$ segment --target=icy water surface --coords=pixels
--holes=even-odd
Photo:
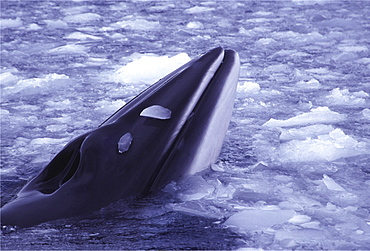
[[[24,229],[3,228],[1,249],[242,249],[246,248],[279,249],[334,249],[343,250],[369,249],[370,245],[370,51],[370,4],[366,1],[293,0],[289,1],[151,1],[143,0],[119,1],[5,1],[1,2],[1,199],[2,205],[11,199],[29,178],[33,177],[71,139],[100,125],[107,117],[146,87],[198,54],[220,45],[238,51],[242,65],[234,113],[219,161],[208,170],[182,181],[169,184],[164,190],[148,198],[118,202],[89,216],[55,221]]]

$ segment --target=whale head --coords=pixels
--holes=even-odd
[[[47,221],[79,215],[99,209],[125,197],[145,195],[165,185],[169,182],[193,174],[206,168],[217,160],[230,121],[239,74],[240,62],[236,52],[218,47],[194,59],[158,81],[121,108],[96,129],[75,138],[62,149],[41,172],[24,186],[13,201],[9,202],[1,208],[1,217],[2,225],[13,225],[24,227],[35,225]]]

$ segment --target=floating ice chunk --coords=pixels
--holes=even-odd
[[[173,71],[190,60],[190,57],[185,53],[181,53],[170,58],[167,56],[149,56],[143,55],[138,59],[135,60],[120,68],[117,72],[113,74],[112,79],[114,82],[132,83],[138,82],[150,84],[159,80],[159,79]],[[145,70],[145,74],[142,74],[144,68]]]
[[[0,19],[0,29],[13,28],[17,28],[22,26],[23,25],[22,20],[18,17],[15,19]]]
[[[283,129],[280,135],[280,140],[286,141],[289,140],[299,139],[303,140],[309,138],[314,138],[320,135],[327,134],[334,130],[334,127],[330,125],[326,125],[318,124],[316,125],[312,125],[304,127],[299,128]]]
[[[274,237],[275,237],[274,241],[279,243],[283,248],[290,250],[295,249],[294,247],[301,247],[307,243],[322,243],[327,237],[326,232],[322,231],[323,230],[309,229],[288,229],[290,230],[280,229],[282,230],[277,230]]]
[[[68,16],[66,16],[63,20],[68,23],[84,23],[82,24],[93,22],[98,20],[102,18],[101,17],[99,14],[93,13],[82,13],[84,14],[79,14]]]
[[[186,27],[190,29],[203,29],[204,27],[202,23],[198,22],[189,22]]]
[[[164,120],[172,118],[171,117],[171,110],[168,109],[159,105],[152,105],[152,106],[145,108],[140,114],[140,116],[152,118]]]
[[[95,58],[92,57],[88,58],[88,59],[85,64],[87,66],[100,66],[108,62],[109,60],[105,58]]]
[[[58,139],[52,138],[36,138],[32,140],[31,139],[30,145],[47,145],[62,144],[66,143],[69,139],[70,138],[62,138]]]
[[[216,189],[215,193],[215,197],[220,198],[228,199],[232,199],[234,194],[236,190],[236,189],[231,185],[230,184],[226,186],[224,185],[219,181],[219,182]]]
[[[35,78],[29,79],[19,80],[16,85],[7,87],[3,89],[3,94],[10,94],[17,93],[22,91],[24,95],[25,94],[32,94],[47,90],[54,89],[58,87],[62,84],[66,84],[66,80],[69,80],[69,77],[63,74],[57,74],[53,73],[55,74],[49,74],[42,78]]]
[[[368,94],[363,91],[350,93],[348,89],[339,90],[341,89],[337,88],[336,88],[329,92],[331,93],[325,97],[326,99],[326,103],[330,105],[344,105],[348,106],[350,105],[355,106],[359,106],[364,105],[366,101],[365,98],[369,97],[369,94]]]
[[[341,18],[335,17],[329,20],[322,20],[320,24],[321,26],[328,27],[340,27],[346,29],[357,29],[363,26],[358,21],[351,18]]]
[[[362,58],[356,61],[357,62],[362,64],[369,65],[370,63],[370,58],[368,57],[364,57],[366,58]]]
[[[361,111],[363,112],[361,112],[363,117],[367,119],[370,119],[370,109],[366,108]]]
[[[312,108],[310,112],[301,114],[286,120],[278,120],[271,118],[270,120],[263,124],[263,126],[274,127],[285,127],[300,126],[321,123],[323,124],[328,123],[335,123],[346,120],[346,116],[342,114],[332,111],[327,107],[320,107],[316,108]]]
[[[305,89],[316,89],[321,88],[322,85],[321,85],[319,81],[313,78],[307,81],[303,80],[299,81],[296,85],[297,85],[297,87]]]
[[[215,189],[215,187],[214,186],[210,184],[200,176],[198,175],[194,175],[196,176],[191,176],[184,180],[182,184],[182,188],[178,193],[177,197],[181,199],[183,201],[189,201],[198,200],[204,197],[213,193]]]
[[[293,179],[289,176],[283,175],[276,175],[274,176],[274,180],[276,180],[282,182],[286,182],[286,183],[291,181]]]
[[[240,229],[238,230],[245,231],[252,231],[265,230],[273,226],[278,224],[282,224],[289,221],[293,217],[296,215],[295,210],[269,210],[253,209],[249,209],[251,210],[246,210],[235,214],[225,221],[224,225],[231,227],[236,227]]]
[[[263,11],[257,11],[252,14],[255,16],[270,16],[275,14],[273,12]]]
[[[211,205],[207,205],[203,203],[199,203],[194,201],[188,201],[178,204],[173,203],[166,205],[166,207],[172,210],[185,213],[187,214],[199,216],[209,218],[217,219],[221,219],[223,216],[221,209],[217,208],[216,207]]]
[[[237,93],[250,94],[254,94],[259,93],[260,89],[260,85],[257,83],[245,81],[246,82],[240,83],[238,83],[237,89]]]
[[[121,107],[125,105],[126,103],[125,101],[121,100],[116,100],[112,101],[108,100],[103,100],[96,102],[96,104],[97,107],[93,110],[95,110],[106,113],[108,114],[113,112],[117,110]]]
[[[331,178],[325,174],[323,176],[322,182],[323,181],[325,185],[329,190],[336,191],[346,191],[345,189],[338,184]]]
[[[279,149],[278,154],[280,161],[285,162],[298,162],[323,161],[333,161],[342,158],[350,157],[359,155],[366,152],[366,147],[363,142],[359,142],[351,137],[347,135],[345,135],[343,131],[339,129],[335,129],[328,134],[318,136],[318,139],[294,140],[281,144]]]
[[[132,142],[133,138],[131,134],[129,133],[127,133],[123,135],[120,139],[118,143],[118,152],[121,153],[128,151],[129,148]]]
[[[297,43],[298,44],[304,45],[319,42],[323,42],[328,40],[326,37],[317,32],[308,33],[306,34],[302,34],[298,32],[288,31],[282,31],[280,32],[274,32],[272,35],[274,39],[279,40],[283,40]]]
[[[111,26],[114,29],[121,29],[121,28],[133,30],[139,30],[143,31],[154,30],[159,29],[161,26],[159,22],[160,21],[150,21],[143,19],[138,19],[134,20],[128,20],[120,21],[116,23]]]
[[[338,49],[345,52],[361,52],[368,51],[368,47],[365,45],[350,45],[344,44],[346,45],[340,45],[339,44]]]
[[[54,109],[59,109],[61,110],[66,109],[70,109],[71,106],[73,106],[71,101],[68,99],[64,99],[66,100],[60,101],[61,100],[55,101],[49,100],[45,102],[45,105],[52,107]]]
[[[296,215],[292,217],[288,222],[294,224],[301,224],[306,223],[311,221],[311,217],[306,215]]]
[[[259,18],[250,18],[249,17],[248,22],[257,23],[262,23],[260,24],[264,23],[267,24],[265,23],[270,23],[271,21],[271,19],[267,18],[257,17]]]
[[[331,0],[292,0],[292,2],[298,4],[303,5],[307,5],[322,4],[333,1]]]
[[[38,30],[42,29],[39,25],[35,23],[31,23],[28,27],[29,27],[29,30]]]
[[[220,165],[215,164],[211,164],[210,168],[212,168],[210,169],[216,172],[225,172],[225,168],[224,170]]]
[[[0,115],[3,116],[10,114],[10,112],[8,110],[0,108]]]
[[[45,20],[45,22],[47,25],[46,27],[49,29],[63,29],[68,27],[68,24],[65,22],[61,20]]]
[[[314,74],[323,75],[331,74],[330,73],[329,69],[321,67],[322,68],[317,68],[307,69],[306,72]]]
[[[85,46],[73,44],[68,44],[70,45],[66,45],[62,46],[49,50],[49,53],[52,54],[56,55],[79,54],[87,54],[86,52],[87,48]]]
[[[313,222],[302,223],[301,226],[305,228],[316,229],[320,229],[320,222],[316,221],[311,221]]]
[[[6,86],[17,81],[18,79],[18,77],[13,75],[11,72],[4,72],[6,73],[1,73],[0,76],[0,85],[2,86]]]
[[[92,40],[99,40],[103,38],[91,35],[86,34],[79,32],[74,32],[70,34],[65,37],[67,39],[85,40],[89,39]]]
[[[258,46],[264,46],[273,45],[277,45],[278,43],[277,41],[271,38],[262,38],[260,39],[254,43]]]
[[[285,64],[276,64],[278,65],[274,65],[268,66],[265,70],[265,72],[270,73],[288,73],[292,71],[289,65]]]
[[[46,126],[46,130],[50,131],[51,132],[65,131],[67,128],[67,124],[52,124],[54,125],[50,125]]]
[[[214,9],[215,8],[205,7],[200,6],[196,6],[185,10],[184,13],[189,14],[197,14],[205,12],[213,11]]]
[[[336,63],[345,62],[353,61],[357,59],[358,59],[359,55],[358,57],[357,53],[351,52],[343,52],[332,56],[332,58]]]

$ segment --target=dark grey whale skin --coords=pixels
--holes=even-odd
[[[218,47],[192,60],[168,75],[144,91],[116,112],[99,127],[74,139],[60,151],[41,173],[27,183],[17,195],[15,199],[1,208],[1,224],[23,227],[28,227],[44,222],[88,213],[108,205],[122,198],[136,196],[144,196],[170,182],[195,173],[208,167],[217,160],[231,117],[239,74],[240,62],[237,52]],[[153,105],[159,105],[171,111],[171,118],[164,119],[140,116],[141,111]],[[128,150],[120,153],[117,143],[126,132],[132,134],[132,140]]]

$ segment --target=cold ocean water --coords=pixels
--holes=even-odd
[[[198,54],[220,45],[238,51],[242,64],[235,108],[229,130],[218,162],[209,169],[180,182],[172,182],[163,190],[147,198],[118,202],[88,216],[59,220],[24,229],[17,229],[10,226],[2,228],[1,249],[215,249],[327,249],[349,250],[370,249],[370,28],[370,6],[369,1],[317,0],[263,1],[165,1],[143,0],[119,1],[17,1],[1,0],[1,205],[10,200],[28,180],[39,172],[71,139],[100,125],[106,118],[149,85]]]

